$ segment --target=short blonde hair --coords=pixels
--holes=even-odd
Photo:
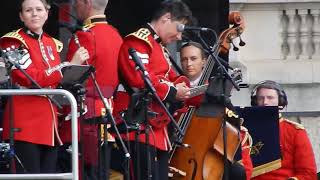
[[[108,3],[108,0],[92,0],[92,4],[94,9],[99,10],[104,10],[106,7]]]

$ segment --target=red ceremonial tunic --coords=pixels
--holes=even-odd
[[[87,62],[95,68],[95,77],[104,97],[109,98],[113,95],[115,89],[119,82],[117,74],[118,74],[118,56],[121,44],[122,44],[122,39],[117,30],[112,26],[107,23],[104,16],[101,17],[95,16],[86,23],[84,27],[88,31],[77,31],[76,34],[79,40],[80,45],[84,47],[88,50],[90,58]],[[88,107],[88,111],[86,114],[86,118],[90,118],[100,116],[101,112],[102,104],[91,78],[89,78],[86,87],[87,91],[86,98],[86,104]],[[67,55],[67,59],[71,60],[75,52],[79,47],[75,42],[74,38],[70,40],[69,47]]]
[[[104,18],[91,18],[84,27],[89,31],[77,31],[76,34],[79,40],[80,45],[87,49],[90,57],[88,63],[95,68],[95,76],[98,84],[104,96],[104,97],[108,98],[112,96],[119,81],[117,76],[118,72],[118,54],[120,47],[122,43],[122,39],[117,30],[112,26],[107,23],[104,16],[101,16]],[[86,84],[86,90],[87,90],[85,103],[86,103],[88,112],[85,114],[85,118],[90,118],[97,117],[101,116],[101,112],[103,105],[94,86],[92,79],[89,77]],[[70,124],[69,122],[63,124],[61,128],[63,140],[69,142],[71,141]],[[70,61],[75,52],[79,48],[72,37],[70,41],[67,55],[67,59]]]
[[[87,63],[95,68],[95,78],[102,93],[105,98],[110,98],[113,94],[119,82],[118,77],[118,56],[121,44],[122,44],[122,38],[116,29],[112,26],[108,24],[104,15],[97,15],[87,19],[84,24],[84,31],[78,31],[76,32],[80,45],[87,49],[90,57]],[[98,150],[98,126],[95,124],[84,124],[81,128],[83,136],[84,150],[84,157],[86,162],[93,164],[97,164]],[[89,119],[103,116],[104,107],[92,80],[90,76],[86,83],[85,87],[87,91],[85,99],[85,104],[87,107],[87,111],[84,116],[87,123]],[[63,121],[60,126],[60,130],[63,141],[67,142],[71,142],[70,121]],[[67,58],[70,61],[75,52],[79,47],[74,38],[70,40]]]
[[[281,168],[259,176],[252,179],[257,180],[285,180],[291,177],[300,180],[317,180],[316,169],[316,165],[314,155],[311,144],[308,137],[306,132],[301,125],[283,118],[280,121],[280,127],[279,125],[280,133],[280,145],[282,158],[281,163]]]
[[[12,109],[10,107],[8,102],[6,106],[3,125],[4,129],[3,135],[5,140],[9,138],[9,120],[13,121],[13,127],[19,129],[19,131],[14,133],[14,139],[17,140],[24,141],[36,144],[40,144],[54,146],[56,141],[61,142],[57,132],[57,115],[55,106],[47,97],[38,95],[40,96],[14,96]],[[6,34],[1,39],[0,44],[3,49],[13,46],[17,48],[21,46],[27,52],[18,63],[42,88],[54,89],[58,84],[62,77],[61,72],[57,70],[50,72],[48,70],[55,67],[60,64],[60,58],[58,52],[60,52],[62,48],[62,43],[55,39],[44,33],[39,36],[26,29],[20,29],[20,30]],[[32,88],[36,87],[32,83],[20,70],[13,68],[12,73],[12,82],[22,88]],[[12,118],[10,118],[10,109],[12,112]]]
[[[246,175],[246,179],[249,180],[250,180],[253,170],[253,166],[250,155],[250,151],[252,144],[252,140],[250,135],[247,129],[243,126],[241,126],[240,134],[241,140],[241,158],[242,156],[241,163],[242,163],[244,168],[245,168]]]
[[[141,72],[135,68],[135,64],[128,52],[129,48],[134,48],[144,65],[154,87],[161,100],[164,102],[176,102],[175,98],[176,90],[173,83],[178,77],[172,68],[167,54],[164,47],[161,45],[159,36],[148,26],[147,28],[142,28],[126,37],[120,51],[119,58],[119,69],[124,80],[124,81],[129,87],[141,90],[146,87],[141,75]],[[167,151],[171,146],[168,138],[167,125],[169,123],[169,119],[156,102],[153,102],[150,109],[160,114],[150,121],[152,128],[152,130],[149,135],[149,143],[159,149]],[[114,115],[120,124],[122,120],[119,113],[127,109],[130,99],[130,95],[125,90],[123,85],[118,88],[118,92],[114,100],[115,105],[114,108]],[[124,135],[123,138],[133,141],[135,140],[135,132],[130,132],[128,136]],[[145,143],[145,135],[143,132],[139,137],[139,141]],[[143,125],[141,129],[145,129]]]

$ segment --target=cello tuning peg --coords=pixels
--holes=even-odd
[[[239,46],[245,46],[246,44],[239,35],[240,43],[239,41]]]
[[[245,46],[247,44],[245,42],[241,40],[239,43],[239,46]]]
[[[240,49],[236,46],[235,45],[232,41],[233,49],[234,51],[238,51]]]

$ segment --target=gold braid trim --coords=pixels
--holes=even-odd
[[[56,46],[56,50],[59,52],[61,52],[63,48],[63,43],[60,41],[54,38],[52,38]]]
[[[135,37],[144,41],[152,48],[152,45],[148,38],[148,36],[152,33],[146,28],[142,28],[137,31],[128,35],[127,36],[127,37],[131,36],[135,36]]]
[[[272,161],[268,163],[258,166],[253,169],[253,172],[251,178],[254,177],[264,174],[277,169],[281,168],[281,159],[277,159],[277,160]]]
[[[296,129],[306,129],[303,127],[304,126],[296,122],[291,121],[287,119],[282,118],[282,120],[283,120],[289,123],[289,124],[293,124],[291,125],[295,126]]]
[[[89,25],[94,23],[96,23],[91,20],[98,18],[102,18],[106,19],[106,16],[101,14],[102,15],[97,15],[91,16],[85,20],[84,20],[83,24],[86,25],[84,26]]]
[[[95,24],[98,23],[102,23],[109,24],[105,22],[96,22],[96,23],[92,23],[86,24],[83,26],[83,29],[89,29],[95,26]]]
[[[28,45],[27,44],[21,35],[18,33],[21,29],[11,32],[8,33],[1,37],[2,38],[11,38],[19,40],[27,49],[28,47]]]

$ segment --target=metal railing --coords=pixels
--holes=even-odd
[[[0,174],[0,179],[7,179],[5,180],[14,179],[30,179],[34,180],[39,179],[70,179],[77,180],[79,179],[78,174],[78,143],[77,114],[77,103],[73,95],[69,92],[65,90],[55,89],[54,90],[50,89],[2,89],[4,90],[0,90],[0,96],[3,95],[64,95],[70,103],[71,105],[71,113],[72,143],[72,172],[68,173],[45,174]]]

